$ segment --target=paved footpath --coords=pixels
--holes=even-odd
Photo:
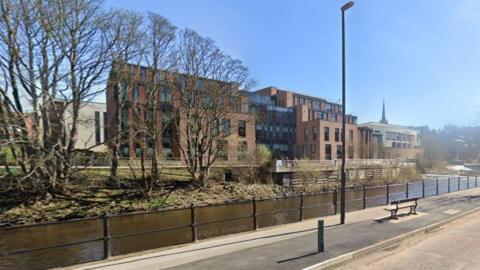
[[[423,235],[422,236],[410,239],[401,243],[389,246],[340,267],[336,270],[399,270],[403,269],[416,270],[424,270],[455,269],[463,270],[480,269],[480,247],[479,243],[480,239],[480,211],[476,213]]]
[[[126,258],[87,264],[69,268],[76,269],[202,269],[301,269],[341,255],[406,233],[453,217],[480,207],[480,189],[467,190],[419,200],[418,215],[405,216],[399,219],[380,223],[373,220],[376,218],[388,216],[387,212],[383,210],[383,206],[364,210],[347,213],[347,225],[338,225],[339,216],[332,216],[324,218],[326,226],[325,235],[326,251],[322,253],[317,253],[316,219],[271,228],[214,239],[206,240],[183,246],[146,253]]]

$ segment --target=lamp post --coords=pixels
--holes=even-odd
[[[350,1],[341,7],[342,17],[342,135],[342,154],[341,177],[341,193],[340,224],[345,224],[346,200],[346,170],[345,166],[346,160],[346,131],[345,133],[346,126],[345,122],[346,100],[346,96],[345,89],[346,91],[345,82],[345,21],[345,11],[353,6],[353,1]]]

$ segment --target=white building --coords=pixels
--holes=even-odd
[[[378,122],[369,122],[358,125],[360,127],[366,127],[372,129],[373,154],[374,158],[388,158],[411,159],[417,158],[418,156],[423,154],[423,150],[421,147],[421,137],[418,130],[410,127],[398,125],[390,124],[388,122],[385,115],[385,104],[383,104],[382,119]]]
[[[96,152],[107,152],[108,147],[105,143],[108,138],[108,130],[107,126],[108,120],[106,105],[105,103],[90,102],[84,103],[80,107],[77,132],[77,139],[75,147],[77,149],[84,149]],[[71,106],[68,106],[65,112],[64,118],[67,125],[71,125],[72,119],[72,113]]]

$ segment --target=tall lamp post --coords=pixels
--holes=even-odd
[[[346,200],[346,170],[345,166],[346,160],[346,125],[345,121],[346,101],[345,72],[345,11],[353,6],[353,1],[350,1],[341,7],[342,17],[342,135],[342,154],[341,177],[341,191],[340,224],[345,224]]]

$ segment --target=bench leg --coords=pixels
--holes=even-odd
[[[416,205],[411,207],[412,214],[417,215],[416,208],[417,206]]]
[[[391,213],[390,219],[398,219],[397,215],[397,211],[399,210],[392,210],[390,211]]]

